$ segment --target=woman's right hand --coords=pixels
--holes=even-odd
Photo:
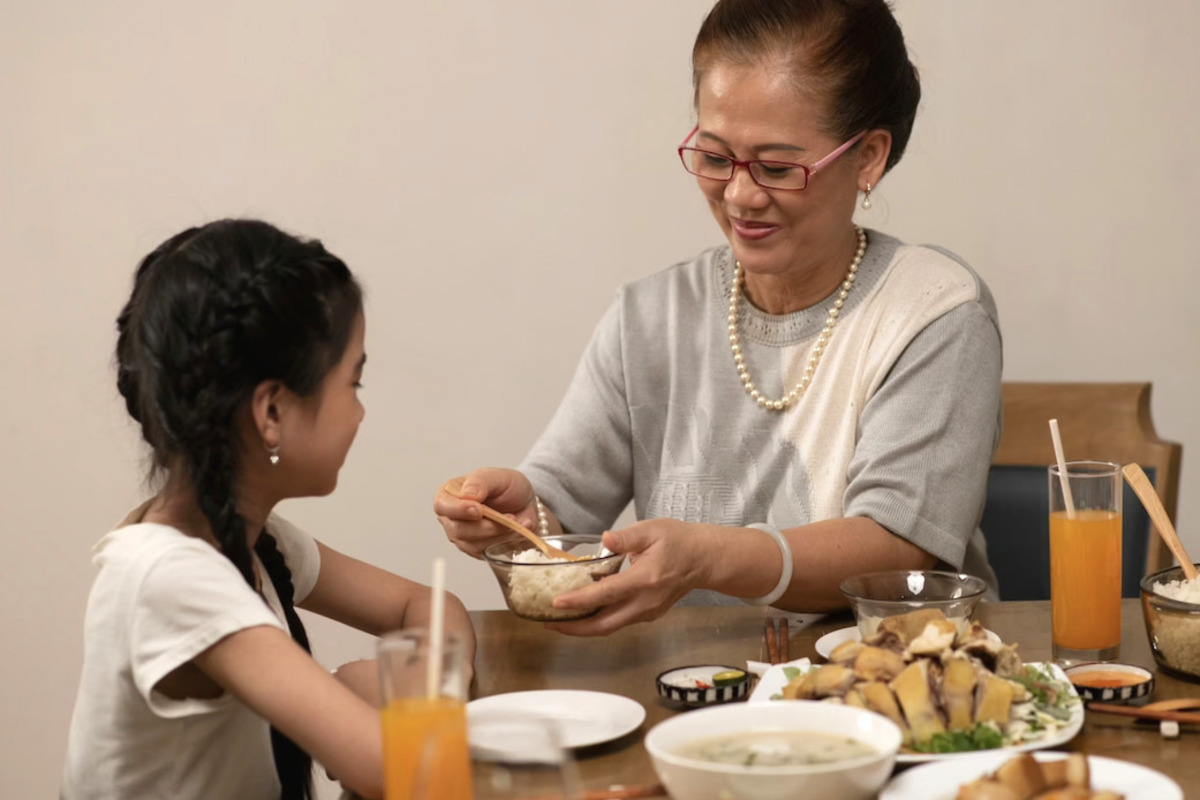
[[[462,475],[461,498],[457,498],[446,491],[445,486],[439,487],[434,499],[434,510],[450,541],[464,552],[475,557],[480,557],[487,546],[513,535],[511,531],[483,517],[479,504],[484,504],[510,517],[531,530],[537,530],[537,518],[534,489],[528,479],[517,470],[497,468],[484,468]]]

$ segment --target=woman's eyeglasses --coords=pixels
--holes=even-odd
[[[865,129],[811,166],[789,162],[768,160],[755,160],[743,161],[711,151],[686,146],[698,130],[698,126],[693,128],[677,149],[684,168],[690,173],[699,177],[726,182],[731,180],[737,167],[744,167],[758,186],[772,190],[800,191],[807,187],[812,176],[835,160],[866,134]]]

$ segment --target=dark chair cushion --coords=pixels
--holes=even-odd
[[[1046,467],[1010,466],[993,466],[989,471],[987,499],[981,526],[987,540],[988,558],[998,578],[1001,600],[1033,600],[1050,599],[1048,508],[1048,481]],[[1127,484],[1123,484],[1122,596],[1138,597],[1139,583],[1145,571],[1147,546],[1152,531],[1149,517],[1140,501]],[[1150,468],[1145,471],[1153,483],[1155,470]]]

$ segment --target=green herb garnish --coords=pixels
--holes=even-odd
[[[1011,679],[1023,686],[1031,695],[1034,707],[1040,712],[1044,713],[1060,721],[1070,720],[1072,707],[1080,701],[1070,690],[1069,684],[1055,678],[1048,667],[1031,664],[1026,664],[1022,671]]]
[[[952,753],[994,749],[1004,746],[1002,734],[994,727],[981,721],[969,730],[958,730],[935,734],[925,741],[914,745],[912,749],[925,753]]]

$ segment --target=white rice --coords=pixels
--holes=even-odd
[[[1153,588],[1154,593],[1171,599],[1194,604],[1200,604],[1200,577],[1190,580],[1179,580],[1167,581],[1155,584]]]
[[[589,614],[591,609],[555,609],[552,602],[560,595],[593,583],[592,567],[585,563],[577,564],[558,558],[548,557],[536,549],[529,549],[513,556],[512,561],[527,565],[556,565],[547,567],[529,566],[513,567],[509,573],[509,604],[517,614],[542,620],[565,619],[577,618]]]
[[[1152,612],[1155,621],[1152,632],[1154,642],[1161,656],[1168,665],[1180,671],[1200,677],[1200,617],[1175,613],[1169,610]],[[1179,580],[1156,583],[1153,588],[1155,594],[1182,602],[1200,605],[1200,578],[1190,580]]]

